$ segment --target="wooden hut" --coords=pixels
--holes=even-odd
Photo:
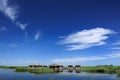
[[[68,65],[68,70],[69,72],[73,72],[73,65]]]
[[[75,69],[76,73],[80,73],[80,67],[82,66],[78,65],[75,65]]]
[[[43,66],[41,65],[29,65],[30,68],[41,68]]]
[[[53,71],[59,72],[63,71],[63,65],[53,64],[48,66],[53,69],[55,70]]]
[[[42,68],[42,65],[38,64],[40,65],[36,65],[36,68]]]
[[[38,65],[33,65],[34,68],[38,68]]]
[[[28,65],[29,68],[33,68],[33,65]]]
[[[35,65],[29,65],[30,68],[35,68]]]
[[[47,68],[47,65],[43,65],[43,68]]]

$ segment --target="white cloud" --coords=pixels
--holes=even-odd
[[[1,28],[0,26],[0,31],[3,32],[3,31],[7,31],[7,28],[3,26]]]
[[[53,62],[56,63],[70,63],[68,62],[72,63],[73,61],[73,63],[80,62],[91,61],[98,60],[111,59],[116,58],[120,58],[120,53],[113,53],[115,54],[111,54],[102,56],[92,56],[84,57],[80,57],[68,58],[64,58],[54,59]]]
[[[41,35],[39,31],[37,31],[35,35],[35,36],[34,40],[38,40]]]
[[[25,30],[25,29],[27,25],[27,24],[20,23],[20,21],[16,21],[17,18],[19,17],[18,12],[18,6],[16,6],[10,5],[8,0],[0,0],[0,10],[3,14],[4,12],[4,15],[11,19],[15,24],[21,28],[21,30]]]
[[[18,15],[17,16],[18,12],[17,7],[15,6],[10,6],[8,0],[0,0],[0,10],[8,17],[12,20],[15,21],[13,20],[17,20],[16,19]]]
[[[65,36],[64,35],[63,40],[60,41],[60,44],[64,45],[62,44],[67,44],[68,50],[77,50],[89,48],[95,46],[100,46],[106,44],[105,40],[109,38],[108,35],[110,34],[114,34],[115,32],[109,29],[99,28],[93,28],[95,29],[85,30],[79,31],[75,33],[71,34],[67,36]]]

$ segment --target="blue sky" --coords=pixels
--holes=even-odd
[[[108,1],[100,0],[38,0],[11,0],[0,0],[0,65],[17,65],[40,64],[52,64],[54,63],[66,65],[71,64],[76,65],[74,64],[89,65],[102,65],[107,64],[120,65],[119,63],[120,59],[120,28],[119,30],[120,24],[120,4],[119,6],[120,1],[118,0],[112,0]]]

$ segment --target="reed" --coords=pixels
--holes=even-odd
[[[40,74],[45,73],[54,73],[54,70],[49,68],[32,68],[34,69],[30,68],[16,68],[16,70],[14,71],[19,72],[27,72]]]
[[[87,67],[83,67],[80,69],[84,72],[88,72],[97,73],[106,73],[113,74],[117,73],[117,72],[120,68],[120,66],[85,66]]]
[[[54,73],[54,70],[49,68],[31,68],[24,66],[0,66],[0,68],[9,69],[14,69],[16,73],[17,72],[27,72],[40,74],[45,73]]]

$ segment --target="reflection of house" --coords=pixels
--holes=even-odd
[[[51,64],[53,65],[49,65],[49,68],[50,68],[57,72],[62,72],[63,70],[63,65],[55,64]],[[48,66],[47,65],[43,65],[37,64],[39,65],[29,65],[30,68],[47,68]],[[68,65],[68,70],[69,72],[73,72],[74,68],[73,65]],[[80,72],[80,70],[81,66],[79,65],[75,65],[75,70],[76,72]]]
[[[68,71],[71,72],[73,71],[73,65],[68,65]]]
[[[63,70],[63,65],[53,64],[48,66],[53,69],[54,69],[54,71],[62,72]]]

